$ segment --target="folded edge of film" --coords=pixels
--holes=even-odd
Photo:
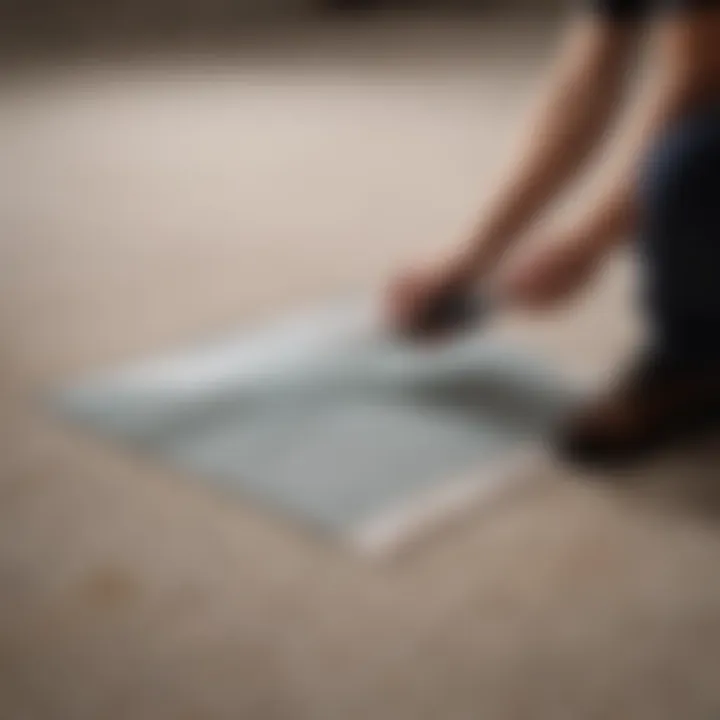
[[[420,493],[412,500],[390,508],[355,528],[349,538],[351,545],[362,553],[372,557],[392,557],[405,550],[420,544],[426,539],[477,512],[481,505],[486,508],[516,492],[531,478],[543,451],[537,444],[527,443],[515,448],[508,454],[477,465],[454,477],[446,479],[435,487]]]

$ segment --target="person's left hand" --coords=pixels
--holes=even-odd
[[[498,283],[498,293],[509,304],[529,309],[544,309],[569,298],[582,288],[594,275],[600,264],[600,253],[588,242],[574,238],[554,242],[537,249],[518,261]]]

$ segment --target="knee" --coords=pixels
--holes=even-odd
[[[715,196],[720,189],[720,111],[714,108],[713,111],[697,114],[678,121],[659,137],[646,160],[642,177],[642,197],[646,210],[655,215],[660,214],[666,222],[677,214],[686,211],[693,202],[703,202],[706,196]]]

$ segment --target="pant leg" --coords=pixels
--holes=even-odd
[[[641,197],[641,253],[644,263],[649,318],[654,345],[661,354],[695,363],[720,360],[720,102],[680,121],[659,139],[646,161]]]

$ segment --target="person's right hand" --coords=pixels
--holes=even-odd
[[[474,279],[470,264],[459,258],[441,264],[403,272],[390,283],[386,298],[387,317],[392,328],[400,334],[418,339],[434,339],[443,338],[454,331],[459,330],[466,320],[464,303],[474,284]]]

